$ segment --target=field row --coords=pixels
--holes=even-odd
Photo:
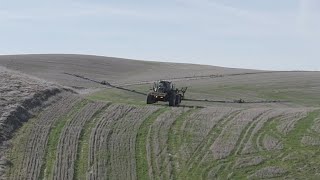
[[[142,106],[115,104],[96,102],[74,96],[67,96],[44,111],[21,128],[13,140],[14,145],[9,154],[10,159],[13,165],[8,172],[8,176],[12,179],[152,179],[203,179],[248,178],[252,179],[261,178],[303,176],[303,172],[296,170],[303,168],[305,172],[316,174],[320,169],[311,167],[320,167],[318,157],[320,143],[319,128],[319,110],[310,108],[281,108],[277,109],[265,108],[253,108],[247,109],[223,107],[197,108]],[[309,168],[295,162],[298,160],[312,164]]]
[[[225,108],[183,109],[181,107],[180,110],[172,109],[166,111],[149,123],[147,137],[144,144],[146,151],[147,171],[140,171],[139,177],[145,177],[145,179],[209,179],[216,178],[220,179],[231,178],[247,178],[251,179],[268,178],[285,176],[289,177],[293,174],[302,175],[297,173],[296,170],[303,167],[297,165],[292,165],[292,161],[297,161],[288,157],[293,153],[308,153],[308,159],[302,159],[306,157],[299,155],[295,157],[304,162],[309,161],[320,164],[315,158],[317,153],[319,153],[320,137],[315,135],[319,122],[319,111],[311,108],[284,108],[280,109],[260,108],[243,109]],[[315,173],[319,173],[320,169],[310,167],[306,170]]]

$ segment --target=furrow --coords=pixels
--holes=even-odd
[[[238,145],[237,146],[237,147],[234,154],[237,155],[239,155],[239,152],[243,147],[246,140],[247,143],[249,138],[250,140],[250,136],[248,135],[252,134],[252,132],[258,123],[265,117],[269,114],[271,110],[267,110],[267,111],[253,119],[253,121],[249,123],[248,128],[246,128],[246,130],[241,139]]]
[[[30,179],[37,179],[40,177],[42,166],[44,163],[45,158],[48,139],[49,134],[52,127],[55,123],[59,119],[70,111],[77,102],[79,102],[77,97],[69,94],[64,94],[61,98],[61,100],[49,107],[40,115],[38,119],[35,123],[31,130],[30,135],[28,138],[25,149],[23,151],[23,158],[21,162],[17,166],[14,170],[12,179],[19,179],[23,178]]]
[[[89,168],[87,172],[87,179],[98,179],[104,177],[108,177],[108,174],[110,174],[110,167],[108,168],[110,161],[110,148],[109,143],[113,130],[115,123],[132,110],[135,108],[131,106],[121,105],[115,104],[106,109],[102,118],[100,119],[92,130],[90,137],[89,148],[89,160],[88,162]]]
[[[60,136],[59,144],[57,148],[58,150],[54,168],[53,172],[53,179],[73,179],[74,173],[74,163],[76,159],[77,155],[77,149],[79,141],[80,134],[84,125],[88,121],[92,118],[94,114],[106,105],[105,103],[98,103],[90,102],[80,110],[78,114],[76,114],[74,118],[66,124]]]
[[[135,157],[136,151],[135,153],[136,146],[135,148],[136,139],[138,132],[139,128],[145,119],[147,118],[159,108],[152,106],[143,106],[134,109],[127,115],[117,122],[116,126],[114,126],[114,130],[112,134],[109,142],[110,148],[110,152],[111,172],[109,175],[110,178],[115,179],[137,179],[136,170],[136,161]]]
[[[221,133],[212,145],[211,148],[213,155],[215,159],[221,159],[225,158],[230,155],[236,146],[237,143],[241,135],[243,130],[247,127],[247,125],[255,119],[266,111],[266,109],[262,108],[254,108],[256,109],[251,109],[243,111],[225,126]]]
[[[187,109],[183,108],[174,108],[162,114],[157,118],[151,127],[151,133],[148,134],[148,139],[152,140],[151,141],[150,145],[152,146],[152,152],[149,152],[153,155],[152,158],[154,162],[155,160],[155,168],[154,166],[155,171],[154,173],[156,177],[160,177],[162,179],[169,179],[170,177],[171,170],[170,169],[166,169],[168,166],[171,167],[169,159],[170,154],[168,152],[168,136],[170,127],[171,127],[175,120],[185,112],[188,111],[188,107]]]
[[[198,170],[202,170],[200,166],[204,163],[204,159],[208,152],[211,152],[210,147],[214,141],[218,136],[224,124],[233,119],[231,118],[235,116],[240,112],[236,109],[226,108],[224,109],[223,109],[213,113],[209,120],[213,121],[213,126],[211,126],[211,130],[204,136],[193,154],[188,161],[188,167],[187,171],[192,174],[193,173]],[[200,119],[198,123],[201,123],[201,121],[205,121],[204,119]]]

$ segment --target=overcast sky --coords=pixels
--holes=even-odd
[[[320,70],[320,0],[182,0],[109,0],[23,0],[0,0],[0,54],[57,53],[65,53],[88,54],[158,61],[182,62],[232,67],[284,70]]]

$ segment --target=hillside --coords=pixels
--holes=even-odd
[[[186,64],[165,63],[142,61],[108,57],[83,55],[18,55],[0,56],[0,65],[12,69],[42,78],[63,85],[89,88],[98,86],[96,84],[80,81],[62,73],[72,73],[84,75],[99,80],[104,80],[109,81],[112,83],[135,83],[143,81],[151,81],[159,79],[168,79],[178,77],[194,76],[207,75],[212,73],[217,74],[237,73],[246,72],[252,72],[252,70],[235,69],[211,66]]]
[[[25,97],[36,99],[32,94],[44,92],[52,86],[60,91],[49,98],[43,98],[37,111],[28,110],[33,113],[17,126],[11,129],[14,134],[5,140],[5,153],[0,156],[0,172],[10,179],[228,179],[264,179],[277,178],[300,179],[311,178],[316,179],[320,177],[320,135],[320,77],[320,72],[278,72],[235,69],[209,66],[136,61],[103,57],[75,55],[22,55],[18,56],[0,56],[0,65],[14,70],[1,71],[1,83],[5,85],[7,94],[19,91],[9,98],[11,104],[22,104],[26,98],[16,95],[29,90]],[[108,88],[64,74],[64,72],[74,73],[99,80],[103,80],[138,91],[147,92],[153,80],[162,79],[170,79],[176,82],[178,86],[188,86],[189,90],[186,94],[188,98],[221,100],[232,100],[242,98],[248,101],[254,101],[275,99],[286,101],[277,103],[223,103],[183,101],[180,107],[169,107],[164,103],[145,105],[145,96],[126,92],[116,89]],[[2,114],[7,112],[6,108],[12,106],[1,99]],[[37,76],[45,81],[34,78],[29,75]],[[78,94],[67,88],[72,87]]]
[[[0,56],[0,65],[12,69],[31,75],[62,85],[72,87],[80,93],[97,92],[89,95],[92,99],[101,99],[105,98],[126,103],[131,102],[144,104],[145,100],[145,96],[128,94],[114,89],[106,89],[101,85],[64,74],[67,73],[73,73],[100,81],[104,80],[112,84],[125,86],[129,88],[145,92],[148,92],[154,81],[161,79],[173,80],[179,87],[188,86],[187,98],[203,99],[224,100],[244,99],[248,101],[273,100],[281,100],[294,102],[288,106],[308,106],[320,105],[320,98],[319,94],[320,84],[319,78],[320,72],[286,71],[262,71],[228,68],[203,65],[168,63],[141,61],[98,56],[78,55],[52,55],[18,55]],[[195,102],[190,105],[200,105]],[[281,106],[287,106],[289,104],[280,105]],[[211,106],[210,102],[207,106]]]
[[[0,100],[0,168],[0,179],[3,175],[5,166],[8,162],[5,157],[5,152],[9,149],[10,145],[9,140],[13,137],[13,133],[31,118],[35,116],[40,112],[46,107],[57,101],[61,100],[61,94],[67,93],[68,90],[61,87],[30,76],[13,71],[7,69],[0,66],[0,85],[1,83],[0,92],[1,93]]]

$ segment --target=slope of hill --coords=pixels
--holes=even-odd
[[[35,179],[105,179],[201,179],[250,178],[255,179],[281,177],[293,178],[320,177],[319,170],[320,165],[319,152],[320,138],[318,132],[320,112],[318,108],[248,108],[213,107],[200,109],[159,107],[155,106],[138,106],[132,105],[100,103],[86,100],[73,99],[68,97],[55,106],[42,112],[37,118],[32,120],[22,127],[16,137],[12,139],[13,147],[7,155],[13,164],[7,174],[14,179],[26,178]]]
[[[88,94],[94,99],[102,99],[119,101],[124,102],[137,102],[144,103],[146,97],[139,95],[128,94],[114,89],[103,89],[101,85],[64,74],[65,73],[71,73],[85,76],[100,81],[104,80],[112,84],[123,85],[136,90],[148,92],[154,80],[167,79],[175,81],[178,87],[185,86],[189,86],[187,94],[188,98],[202,99],[225,100],[244,99],[248,101],[275,100],[293,101],[289,106],[308,106],[319,105],[320,99],[320,72],[314,72],[290,71],[286,72],[270,71],[261,71],[227,68],[201,65],[166,63],[139,61],[125,59],[96,56],[78,55],[11,55],[9,56],[0,56],[0,65],[39,77],[48,81],[75,88],[79,92],[92,92],[93,89],[95,94]],[[204,103],[184,102],[188,105],[200,105]],[[206,106],[211,105],[211,103],[207,103]]]
[[[133,83],[143,81],[148,81],[158,79],[168,79],[176,77],[195,76],[213,74],[240,73],[243,72],[253,72],[253,70],[249,70],[226,68],[202,65],[182,64],[141,61],[117,58],[97,56],[79,55],[52,55],[18,55],[0,56],[0,65],[12,69],[36,76],[50,81],[69,86],[87,87],[97,87],[96,84],[80,81],[67,75],[63,74],[64,72],[84,75],[99,80],[105,80],[114,83]]]
[[[20,73],[9,70],[0,66],[0,94],[1,92],[0,101],[0,168],[0,178],[3,174],[3,169],[6,162],[4,155],[4,153],[8,148],[9,143],[7,141],[12,138],[14,132],[31,118],[47,106],[61,99],[60,94],[65,91],[62,87],[51,84],[39,79],[34,78]]]
[[[320,72],[270,72],[222,68],[207,66],[134,61],[100,57],[73,55],[22,55],[20,56],[0,56],[0,64],[33,75],[68,86],[82,88],[97,88],[101,90],[85,94],[76,94],[71,92],[59,93],[52,101],[24,121],[14,135],[8,142],[5,161],[0,160],[0,171],[4,172],[11,179],[162,179],[232,179],[309,178],[318,179],[320,175],[320,138],[319,134],[320,130]],[[150,86],[149,81],[160,79],[173,79],[180,86],[189,85],[188,98],[231,99],[243,98],[251,100],[277,99],[291,101],[287,103],[262,103],[244,104],[197,102],[185,102],[179,107],[168,107],[163,104],[145,105],[145,97],[115,89],[106,88],[63,74],[66,71],[82,75],[99,80],[106,80],[112,83],[121,84],[135,90],[147,92]],[[20,81],[27,85],[19,86],[19,91],[48,89],[39,81],[24,80],[21,76],[5,83]],[[12,92],[16,87],[13,82],[7,92]],[[1,100],[1,107],[11,107]],[[20,96],[16,101],[21,101]]]

